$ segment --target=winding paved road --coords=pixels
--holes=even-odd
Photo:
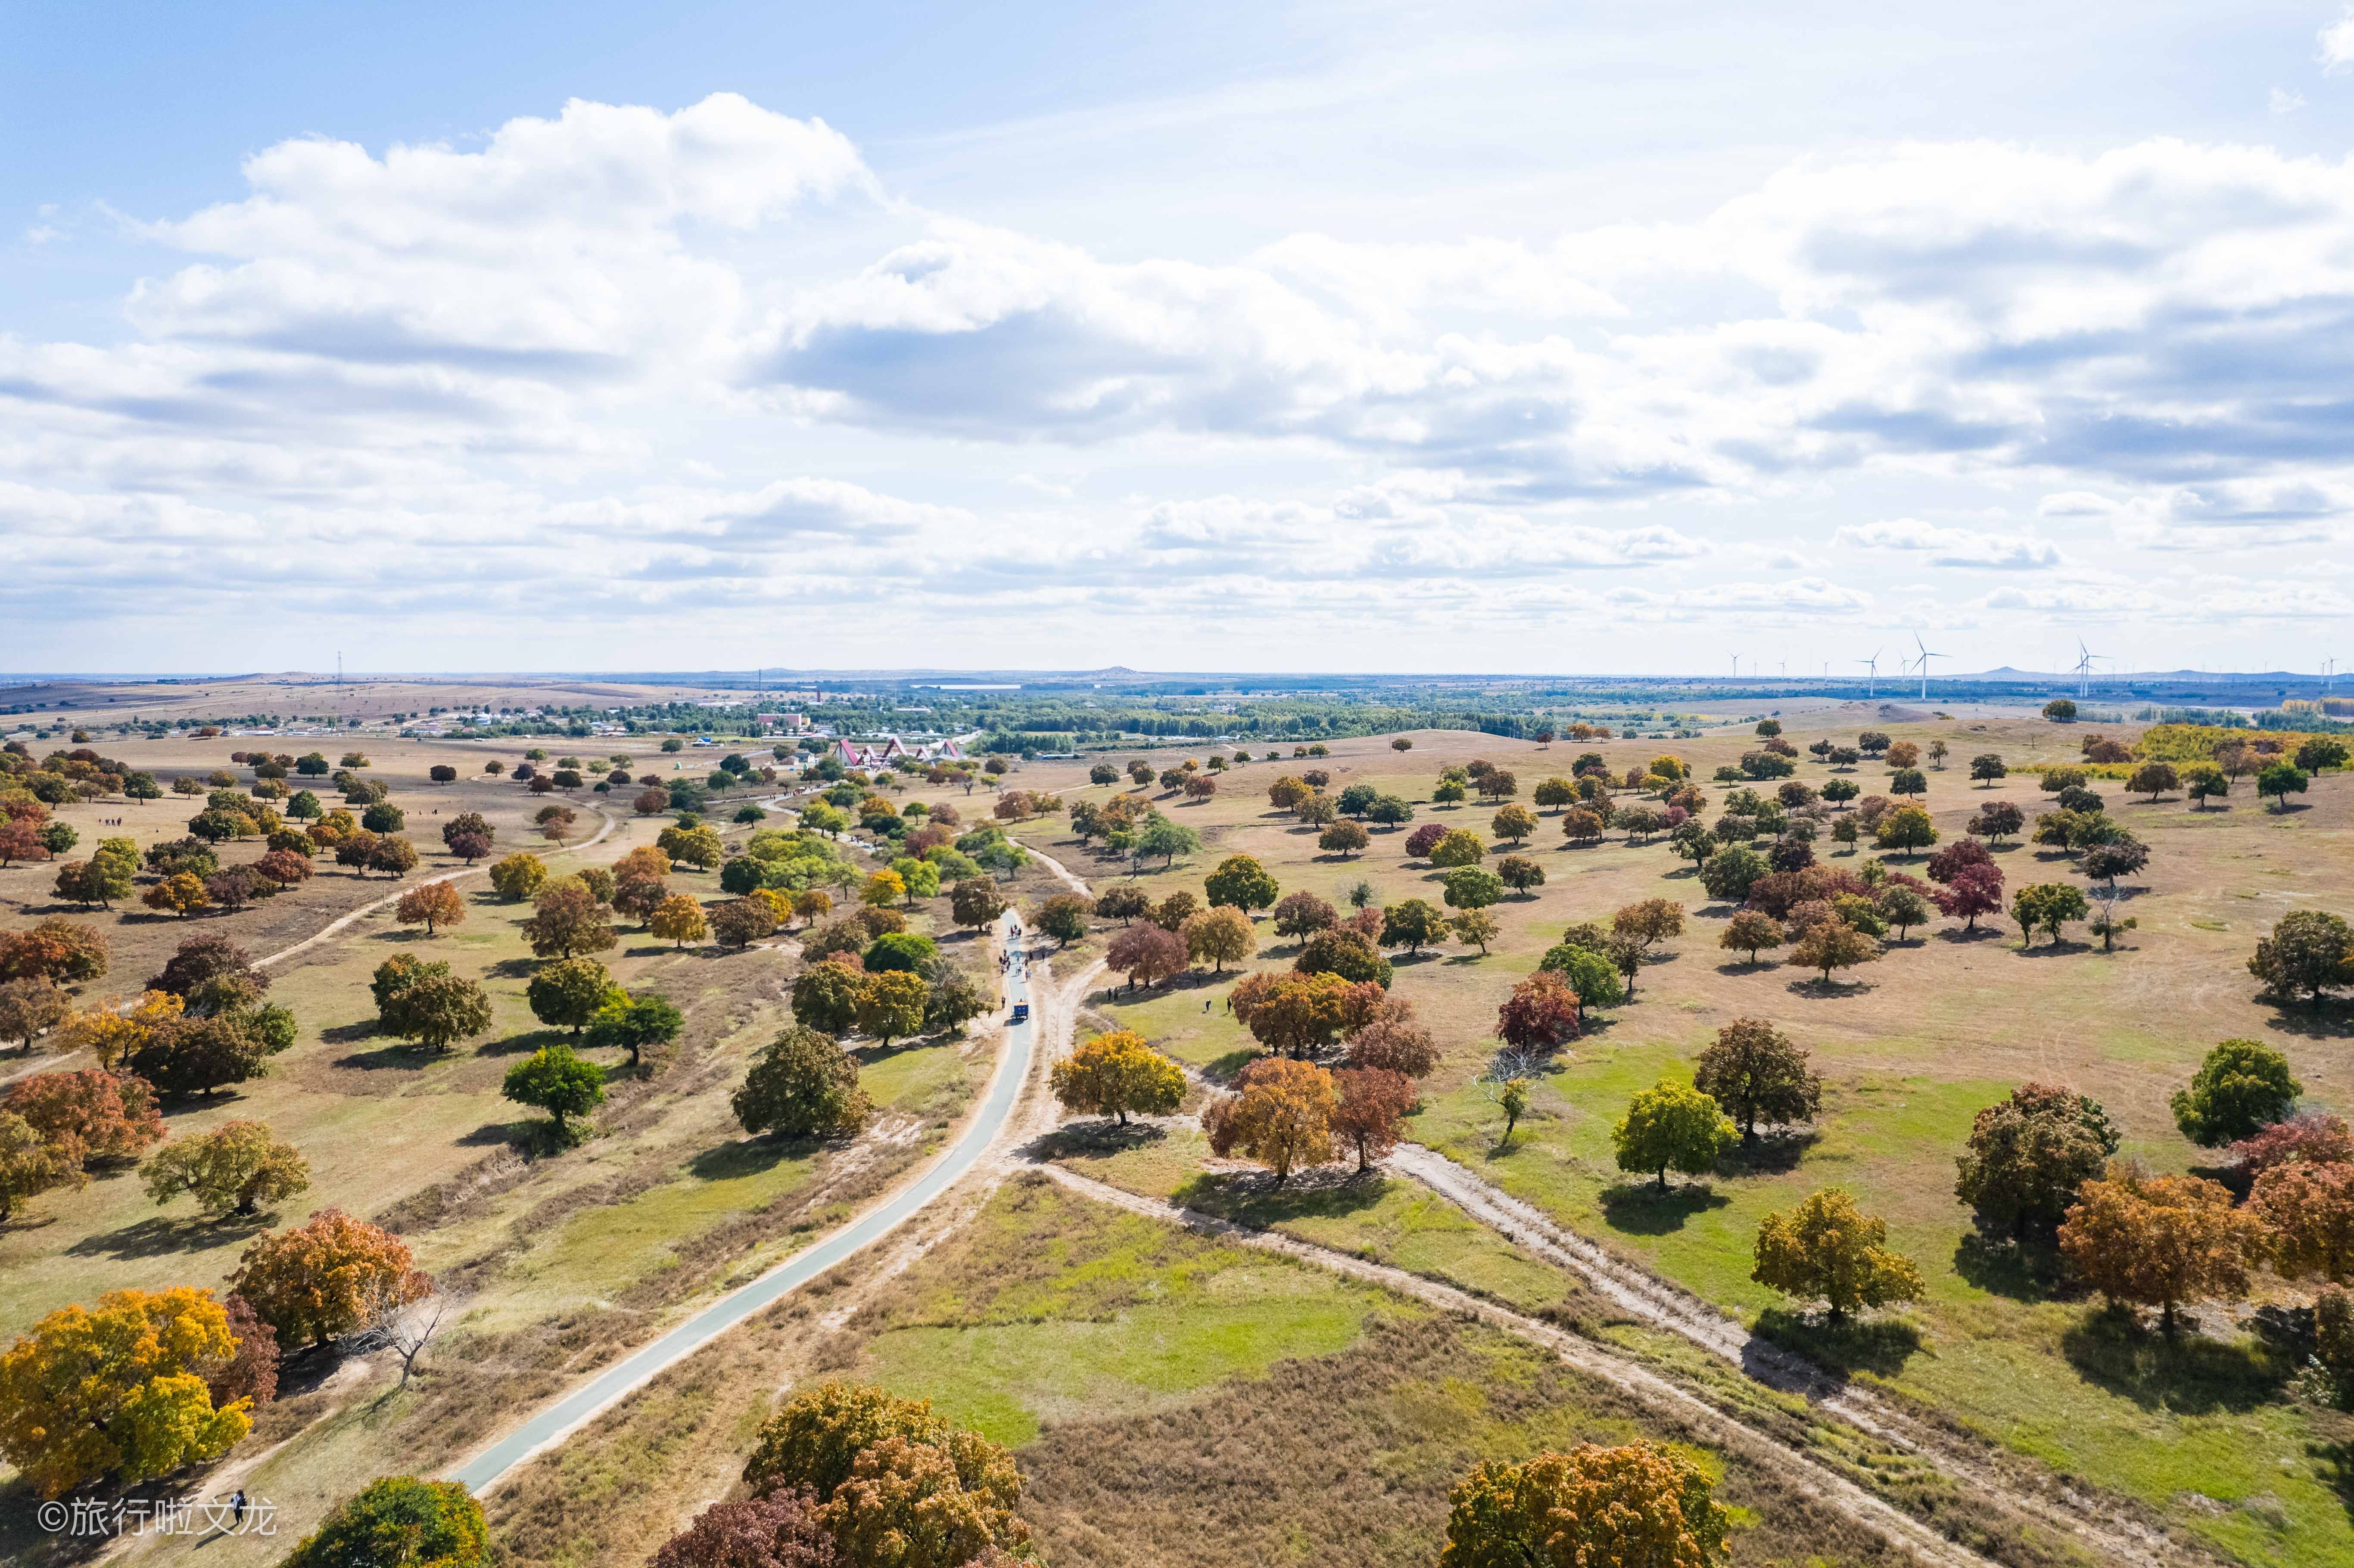
[[[889,1234],[972,1170],[1005,1126],[1030,1072],[1038,1023],[1034,1012],[1031,1022],[1007,1026],[1007,1048],[997,1064],[979,1113],[962,1137],[917,1181],[852,1223],[736,1290],[535,1415],[467,1460],[452,1476],[479,1497],[530,1457],[557,1442],[715,1337]],[[1007,1005],[1032,1001],[1027,970],[1006,974]],[[1010,910],[1000,922],[1010,949],[1019,923]]]

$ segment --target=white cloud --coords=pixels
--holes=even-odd
[[[1301,234],[1236,258],[1129,258],[895,204],[839,132],[721,94],[674,113],[574,102],[555,118],[512,121],[473,149],[287,142],[248,161],[249,195],[143,230],[184,260],[126,301],[127,340],[104,345],[0,337],[0,520],[7,523],[0,609],[53,621],[82,584],[174,577],[174,612],[249,625],[258,603],[313,614],[541,606],[614,622],[701,605],[695,626],[764,629],[779,609],[856,635],[882,606],[921,610],[955,648],[1039,605],[1129,623],[1287,605],[1379,649],[1389,616],[1608,627],[1710,616],[1855,621],[1939,569],[2033,571],[2068,579],[1976,601],[1988,618],[2123,591],[2077,580],[2083,533],[2133,548],[2232,556],[2344,538],[2354,436],[2354,164],[2158,140],[2081,157],[1988,143],[1912,145],[1791,166],[1685,223],[1595,225],[1531,240],[1455,235],[1402,246]],[[1922,521],[1994,516],[2018,494],[2041,495],[2034,533]],[[2140,614],[2204,615],[2193,583],[2137,589]],[[496,567],[420,574],[421,553]],[[188,568],[208,540],[219,571]]]
[[[2354,7],[2350,7],[2336,20],[2324,26],[2317,35],[2318,48],[2317,59],[2327,72],[2336,72],[2354,64]]]
[[[1932,524],[1910,517],[1840,528],[1834,535],[1834,546],[1857,549],[1923,553],[1939,566],[2019,570],[2046,569],[2062,565],[2066,557],[2050,542],[2028,536],[2001,535]]]
[[[2274,86],[2269,94],[2268,104],[2270,112],[2276,116],[2284,116],[2293,113],[2306,106],[2306,100],[2300,92]]]

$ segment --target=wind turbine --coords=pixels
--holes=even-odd
[[[2080,678],[2080,697],[2087,697],[2089,694],[2089,678],[2092,665],[2096,661],[2108,656],[2091,654],[2080,638],[2080,660],[2076,669]]]
[[[1868,659],[1856,661],[1866,664],[1868,672],[1868,697],[1876,696],[1876,666],[1878,659],[1884,651],[1884,647]]]
[[[1736,683],[1739,678],[1738,674],[1739,656],[1737,652],[1730,655],[1732,673],[1731,678]]]
[[[1929,661],[1934,657],[1947,656],[1941,653],[1926,650],[1916,631],[1916,647],[1919,651],[1918,657],[1921,680],[1920,694],[1921,699],[1925,701],[1927,678],[1929,670]]]

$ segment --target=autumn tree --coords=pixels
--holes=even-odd
[[[2200,1147],[2212,1148],[2250,1138],[2264,1126],[2282,1120],[2291,1110],[2303,1088],[2282,1054],[2253,1039],[2226,1038],[2206,1054],[2189,1086],[2172,1095],[2168,1105],[2183,1135]]]
[[[1279,1187],[1299,1166],[1322,1163],[1332,1156],[1331,1119],[1337,1107],[1331,1074],[1313,1064],[1270,1056],[1248,1063],[1235,1077],[1237,1092],[1214,1100],[1203,1115],[1204,1128],[1214,1154],[1223,1159],[1239,1153],[1271,1171]]]
[[[41,920],[28,929],[0,932],[0,981],[44,978],[61,984],[80,983],[102,977],[109,968],[110,953],[104,932],[94,927],[58,916]]]
[[[1087,899],[1072,894],[1061,894],[1045,899],[1033,913],[1031,923],[1044,935],[1054,938],[1059,948],[1085,938],[1089,930],[1088,920],[1093,906]]]
[[[1415,1106],[1418,1094],[1412,1080],[1401,1073],[1378,1069],[1343,1068],[1331,1075],[1338,1101],[1330,1119],[1334,1148],[1354,1152],[1360,1174],[1368,1171],[1373,1163],[1391,1153],[1403,1135],[1403,1120]]]
[[[1882,955],[1879,942],[1840,919],[1832,918],[1815,924],[1804,932],[1791,949],[1788,964],[1821,971],[1823,984],[1829,984],[1833,971],[1880,959]]]
[[[1287,895],[1273,907],[1273,927],[1278,937],[1300,939],[1334,926],[1338,920],[1337,912],[1328,901],[1310,892],[1300,891]],[[1098,902],[1098,913],[1103,912]]]
[[[1392,999],[1348,1037],[1348,1065],[1356,1068],[1387,1070],[1416,1079],[1428,1075],[1437,1064],[1437,1049],[1430,1030],[1416,1022],[1411,1005],[1401,999]]]
[[[737,1501],[722,1501],[705,1508],[685,1528],[663,1544],[650,1561],[649,1568],[844,1568],[832,1534],[821,1514],[813,1493],[793,1489]],[[1107,764],[1096,771],[1112,772]]]
[[[893,1039],[909,1037],[921,1033],[928,997],[928,986],[919,973],[896,969],[868,976],[858,991],[855,1022],[859,1030],[887,1046]]]
[[[867,980],[855,952],[813,964],[794,980],[790,1001],[792,1013],[799,1023],[831,1035],[845,1034],[856,1026],[858,1001]]]
[[[799,1492],[819,1503],[816,1518],[831,1537],[842,1563],[875,1564],[876,1568],[1009,1568],[1030,1556],[1030,1531],[1019,1514],[1020,1476],[1010,1454],[976,1435],[954,1429],[925,1403],[902,1400],[874,1388],[829,1383],[797,1393],[761,1429],[742,1478],[758,1499]]]
[[[304,1339],[319,1347],[363,1324],[379,1303],[418,1301],[431,1292],[431,1281],[417,1269],[408,1245],[385,1230],[331,1206],[313,1214],[307,1224],[259,1237],[246,1248],[229,1285],[277,1334],[282,1345]]]
[[[30,1053],[35,1040],[65,1022],[72,1011],[69,995],[46,976],[30,976],[0,982],[0,1037],[16,1040],[23,1051]]]
[[[1495,1029],[1497,1037],[1520,1049],[1546,1051],[1579,1035],[1582,1030],[1583,1004],[1577,991],[1559,972],[1542,969],[1518,983],[1499,1009]]]
[[[1716,1100],[1704,1093],[1663,1078],[1651,1089],[1637,1094],[1611,1132],[1618,1169],[1631,1172],[1656,1172],[1659,1190],[1666,1192],[1668,1170],[1695,1176],[1705,1174],[1739,1135]]]
[[[2007,1099],[1977,1113],[1965,1152],[1957,1160],[1956,1196],[1972,1207],[1982,1225],[2006,1230],[2014,1239],[2023,1239],[2031,1222],[2056,1226],[2084,1183],[2099,1176],[2119,1144],[2119,1133],[2098,1104],[2067,1087],[2031,1083],[2019,1086]]]
[[[560,1042],[542,1048],[508,1069],[501,1093],[509,1101],[547,1110],[559,1140],[569,1139],[569,1118],[587,1114],[605,1100],[604,1068],[576,1056],[569,1045]]]
[[[789,1138],[828,1138],[855,1135],[872,1113],[872,1102],[859,1086],[859,1064],[841,1048],[832,1035],[803,1024],[783,1031],[755,1056],[743,1085],[732,1095],[731,1107],[746,1132]]]
[[[1712,1481],[1693,1460],[1665,1446],[1641,1442],[1613,1448],[1583,1443],[1565,1453],[1543,1451],[1522,1464],[1482,1460],[1453,1490],[1439,1568],[1707,1568],[1723,1562],[1732,1517],[1712,1500]]]
[[[127,1162],[166,1136],[152,1087],[141,1078],[100,1068],[40,1074],[19,1079],[0,1098],[0,1112],[21,1117],[43,1140],[75,1168]]]
[[[216,1407],[206,1377],[235,1358],[237,1344],[224,1308],[206,1290],[182,1287],[159,1292],[120,1290],[102,1295],[94,1310],[75,1304],[47,1314],[0,1356],[0,1452],[42,1496],[54,1497],[110,1477],[129,1485],[220,1457],[250,1431],[249,1401],[239,1398]]]
[[[1367,849],[1371,841],[1367,830],[1356,821],[1343,819],[1335,821],[1322,831],[1318,841],[1320,848],[1329,853],[1340,854],[1343,859]]]
[[[1222,972],[1225,962],[1245,962],[1257,949],[1257,938],[1250,919],[1240,908],[1221,905],[1188,917],[1180,927],[1189,959],[1196,962],[1206,959],[1214,964],[1214,972]]]
[[[1277,881],[1255,857],[1244,853],[1227,857],[1204,880],[1204,892],[1212,907],[1229,906],[1249,912],[1274,906],[1281,893]]]
[[[1497,839],[1509,841],[1517,845],[1533,833],[1537,827],[1536,819],[1528,810],[1516,804],[1507,804],[1497,810],[1491,820],[1491,831]]]
[[[252,1216],[267,1205],[305,1191],[310,1186],[309,1165],[297,1149],[275,1137],[266,1124],[257,1120],[231,1120],[207,1132],[176,1139],[147,1162],[143,1171],[147,1194],[160,1207],[184,1192],[194,1195],[201,1211],[211,1216]]]
[[[1615,934],[1629,938],[1647,948],[1661,939],[1682,934],[1685,913],[1681,903],[1653,897],[1620,908],[1614,914],[1612,927]]]
[[[511,901],[518,901],[534,896],[546,885],[549,876],[546,865],[536,855],[518,851],[493,863],[489,872],[490,880],[495,891]]]
[[[1978,917],[1999,913],[2003,906],[2004,885],[2000,871],[1990,863],[1966,864],[1953,873],[1945,886],[1931,892],[1940,912],[1947,916],[1965,918],[1967,930],[1974,930]]]
[[[403,894],[396,904],[396,917],[404,925],[425,925],[429,937],[434,936],[440,926],[453,926],[463,922],[467,913],[465,903],[453,885],[443,880],[419,885]]]
[[[578,1038],[599,1011],[620,992],[605,965],[593,959],[575,958],[545,965],[533,976],[526,988],[526,1000],[535,1018],[550,1027],[568,1029]]]
[[[380,1021],[387,1032],[437,1052],[449,1050],[459,1041],[481,1034],[491,1026],[493,1012],[489,997],[474,980],[449,975],[446,965],[429,966],[429,971],[405,978],[379,1000]]]
[[[1477,945],[1485,956],[1490,944],[1501,934],[1501,924],[1483,908],[1473,908],[1459,913],[1447,923],[1456,939],[1467,946]]]
[[[1720,937],[1719,946],[1723,949],[1745,951],[1748,962],[1755,964],[1759,950],[1781,947],[1786,939],[1782,927],[1770,916],[1759,911],[1744,909],[1736,912]]]
[[[413,1563],[424,1568],[485,1568],[493,1561],[482,1509],[461,1483],[403,1476],[382,1478],[331,1510],[315,1532],[302,1539],[279,1568],[368,1568]]]
[[[1718,1030],[1716,1040],[1701,1053],[1694,1074],[1694,1088],[1715,1100],[1741,1128],[1744,1144],[1755,1145],[1758,1120],[1787,1126],[1812,1121],[1820,1110],[1821,1082],[1803,1048],[1763,1020],[1738,1019]]]
[[[2354,1161],[2354,1133],[2342,1118],[2328,1113],[2302,1112],[2264,1128],[2256,1133],[2230,1146],[2229,1151],[2251,1179],[2258,1178],[2274,1167],[2297,1160],[2317,1164]]]
[[[1127,976],[1130,989],[1140,986],[1150,989],[1185,970],[1190,959],[1184,941],[1174,933],[1150,924],[1129,927],[1114,937],[1107,954],[1108,966]]]
[[[0,1223],[8,1220],[27,1200],[61,1186],[81,1186],[89,1180],[65,1150],[48,1140],[21,1115],[0,1109]]]
[[[993,879],[987,876],[974,876],[955,882],[950,890],[951,915],[957,925],[978,931],[994,922],[1008,906],[1008,901],[999,890]]]
[[[1817,1190],[1788,1213],[1770,1213],[1761,1221],[1754,1245],[1753,1281],[1797,1299],[1824,1301],[1830,1323],[1841,1323],[1851,1311],[1916,1299],[1925,1288],[1918,1268],[1909,1258],[1886,1249],[1886,1222],[1861,1213],[1845,1189]]]
[[[2264,1255],[2264,1224],[2255,1214],[2234,1208],[2230,1192],[2218,1183],[2191,1176],[2146,1176],[2128,1165],[2113,1161],[2103,1179],[2084,1181],[2058,1232],[2060,1250],[2074,1277],[2105,1296],[2113,1308],[2157,1305],[2165,1332],[2174,1332],[2178,1305],[2215,1298],[2237,1299],[2248,1292],[2250,1267]]]
[[[648,929],[657,938],[673,940],[676,949],[690,942],[702,942],[709,938],[709,927],[700,902],[689,895],[673,895],[664,898],[649,917]]]
[[[1432,865],[1444,869],[1478,864],[1485,856],[1485,845],[1477,834],[1467,829],[1454,829],[1447,832],[1426,853]]]
[[[1126,1127],[1129,1114],[1167,1116],[1176,1110],[1185,1096],[1185,1075],[1176,1063],[1150,1049],[1142,1037],[1130,1030],[1106,1033],[1088,1041],[1053,1067],[1049,1084],[1057,1100],[1072,1114],[1114,1116]]]
[[[1275,972],[1249,976],[1234,987],[1230,1001],[1236,1017],[1259,1043],[1273,1052],[1303,1057],[1330,1045],[1349,1024],[1356,1001],[1353,983],[1334,973],[1306,974]]]

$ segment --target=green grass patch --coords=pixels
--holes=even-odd
[[[1027,1443],[1054,1418],[1144,1409],[1233,1377],[1258,1375],[1280,1359],[1330,1354],[1355,1342],[1374,1312],[1411,1316],[1416,1308],[1317,1270],[1209,1241],[1034,1183],[1019,1183],[1002,1191],[971,1225],[893,1285],[855,1323],[867,1336],[857,1375],[936,1404],[952,1418],[1011,1444]]]

